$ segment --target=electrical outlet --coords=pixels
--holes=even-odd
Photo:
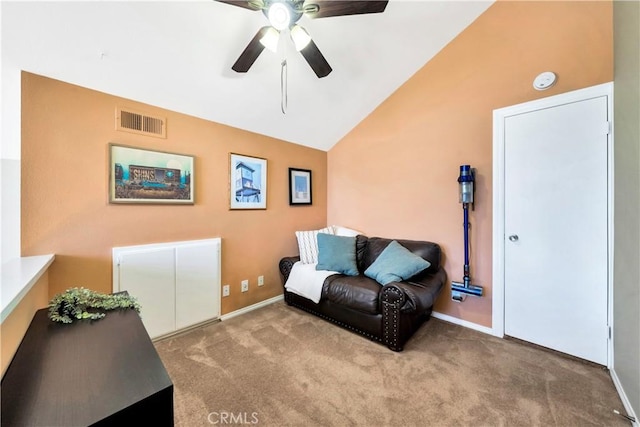
[[[222,296],[225,297],[229,296],[230,294],[230,286],[228,285],[224,285],[222,291]]]
[[[242,280],[241,285],[241,291],[243,292],[247,292],[249,289],[249,280]]]
[[[258,286],[263,286],[264,284],[264,276],[260,275],[262,276],[258,276]]]

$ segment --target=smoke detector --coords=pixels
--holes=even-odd
[[[534,89],[541,91],[541,90],[545,90],[549,88],[555,84],[556,80],[556,74],[552,72],[548,71],[549,72],[544,72],[538,75],[534,80],[533,85]]]

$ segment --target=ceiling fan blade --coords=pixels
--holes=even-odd
[[[264,49],[264,45],[259,40],[266,34],[270,27],[266,26],[260,29],[246,47],[232,67],[233,70],[240,73],[244,73],[248,71],[257,58]]]
[[[213,0],[215,1],[232,5],[252,10],[261,10],[264,6],[264,2],[261,0]]]
[[[324,77],[331,73],[332,69],[316,45],[313,40],[310,40],[307,46],[300,51],[300,52],[305,59],[319,78]]]
[[[307,0],[303,7],[304,12],[306,16],[313,19],[318,18],[337,16],[376,13],[380,13],[384,11],[389,0],[382,1],[366,0],[349,0],[345,1],[339,0]]]

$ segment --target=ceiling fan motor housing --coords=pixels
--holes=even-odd
[[[265,0],[265,5],[262,11],[263,13],[275,28],[280,30],[286,28],[290,28],[294,24],[301,18],[304,12],[303,7],[304,0]],[[277,4],[285,6],[276,6],[279,8],[288,11],[289,22],[285,25],[281,25],[285,28],[279,28],[274,24],[274,17],[270,16],[273,12],[272,7]]]

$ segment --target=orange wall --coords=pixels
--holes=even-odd
[[[222,298],[222,315],[283,293],[277,265],[281,256],[298,254],[294,230],[320,228],[326,225],[326,193],[327,153],[320,151],[76,86],[29,73],[23,73],[22,90],[22,185],[21,234],[22,256],[55,253],[56,260],[49,270],[49,297],[71,286],[82,286],[103,292],[112,291],[111,247],[215,237],[222,237],[222,284],[231,284],[231,296]],[[195,156],[195,205],[125,205],[108,203],[108,146],[110,142]],[[266,158],[268,162],[268,191],[267,210],[229,210],[229,152]],[[116,105],[167,117],[167,140],[114,130]],[[290,207],[288,200],[288,167],[304,168],[313,170],[313,205]],[[240,282],[244,279],[250,279],[250,292],[240,294]],[[265,286],[257,288],[258,275],[265,275]]]
[[[48,272],[44,273],[21,300],[2,323],[0,326],[0,368],[1,372],[0,376],[3,376],[18,348],[37,310],[47,307],[49,299],[48,294]]]
[[[369,235],[430,240],[440,243],[445,254],[444,265],[450,280],[460,281],[463,275],[464,253],[461,206],[458,202],[458,173],[460,164],[470,164],[477,169],[476,210],[470,213],[471,271],[472,283],[485,287],[485,296],[481,298],[470,297],[462,304],[452,302],[448,285],[435,305],[435,311],[491,328],[492,268],[492,114],[494,109],[614,80],[613,78],[612,2],[515,2],[499,1],[492,6],[333,148],[328,153],[328,222],[358,228]],[[559,76],[556,86],[540,93],[532,88],[533,78],[542,71],[553,71]]]

